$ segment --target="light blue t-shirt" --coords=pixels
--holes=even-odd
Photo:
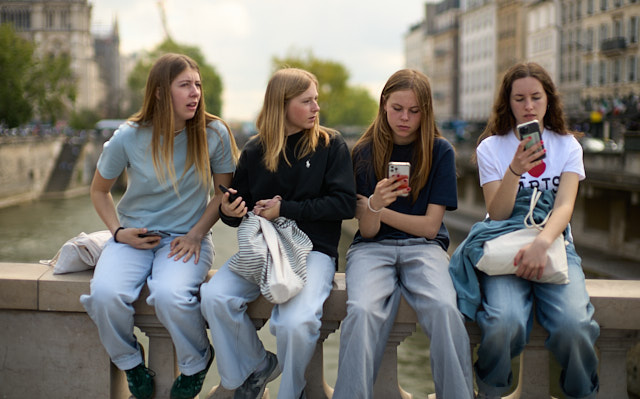
[[[173,158],[179,196],[175,191],[169,178],[162,184],[158,181],[153,165],[151,147],[152,129],[147,127],[138,127],[136,123],[128,122],[119,127],[104,147],[97,164],[98,171],[106,180],[118,177],[126,168],[128,181],[126,190],[117,206],[118,215],[122,226],[163,230],[170,233],[179,234],[186,234],[201,217],[208,203],[209,193],[198,175],[193,164],[183,176],[187,152],[187,136],[184,130],[174,138],[174,153]],[[234,173],[235,167],[231,157],[229,132],[221,121],[213,121],[208,126],[207,131],[208,151],[212,173]]]

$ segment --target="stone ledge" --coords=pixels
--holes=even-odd
[[[81,272],[58,275],[54,275],[51,267],[38,264],[0,262],[0,308],[30,310],[69,312],[85,312],[79,301],[80,295],[89,293],[92,270]],[[640,280],[604,280],[588,279],[585,283],[595,309],[595,318],[602,328],[628,330],[640,330]],[[346,315],[346,303],[347,297],[344,273],[336,273],[333,284],[333,290],[324,307],[324,320],[342,320]],[[270,316],[272,304],[261,297],[249,305],[249,313],[253,318],[267,320]],[[404,299],[402,299],[396,323],[418,323],[415,313]],[[145,285],[138,300],[134,304],[137,314],[146,315],[154,315],[154,309],[146,303],[145,299],[148,295],[148,289]],[[210,270],[208,278],[214,275],[216,270]]]

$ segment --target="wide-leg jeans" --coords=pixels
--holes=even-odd
[[[475,370],[479,391],[493,395],[502,395],[509,390],[512,382],[511,359],[519,355],[525,348],[533,325],[534,309],[538,322],[550,334],[544,345],[555,357],[562,368],[560,384],[567,398],[595,398],[598,387],[597,367],[598,362],[594,345],[599,334],[599,326],[592,318],[594,310],[585,287],[585,279],[580,260],[572,243],[567,246],[570,283],[564,285],[558,284],[536,283],[513,275],[489,276],[480,272],[480,282],[483,295],[483,307],[477,314],[477,321],[482,333]]]
[[[430,353],[431,367],[438,398],[473,398],[472,370],[469,340],[462,315],[456,306],[456,293],[448,271],[449,256],[439,245],[422,238],[399,240],[383,240],[379,242],[365,242],[352,245],[347,254],[346,279],[348,297],[347,306],[347,316],[341,326],[338,377],[333,397],[337,399],[373,398],[373,387],[384,352],[388,337],[396,317],[401,296],[405,298],[417,314],[420,325],[431,340]]]
[[[246,312],[248,304],[260,296],[260,287],[230,270],[227,262],[219,269],[208,283],[202,285],[201,290],[202,313],[209,324],[213,343],[217,356],[217,363],[222,385],[227,389],[237,389],[255,371],[266,356],[266,352],[253,323]],[[321,252],[311,251],[307,258],[307,281],[301,292],[287,302],[275,305],[272,311],[270,321],[270,332],[276,336],[277,356],[282,375],[279,387],[278,398],[283,399],[299,398],[306,384],[305,372],[315,350],[320,331],[323,306],[331,291],[335,268],[335,259]]]
[[[133,333],[134,323],[134,310],[133,303],[138,297],[145,281],[151,291],[146,303],[155,307],[157,317],[170,334],[174,344],[180,370],[184,375],[192,375],[204,369],[210,357],[209,342],[197,295],[200,287],[212,264],[214,255],[213,244],[210,233],[202,239],[199,261],[196,265],[194,256],[187,262],[168,257],[171,242],[176,236],[165,237],[157,247],[147,250],[140,250],[123,243],[116,243],[112,238],[106,243],[95,269],[90,285],[90,294],[81,296],[80,300],[97,327],[101,341],[113,362],[119,369],[128,370],[141,363],[142,355],[136,338]]]

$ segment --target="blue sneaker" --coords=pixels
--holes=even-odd
[[[192,399],[201,391],[205,377],[214,359],[214,352],[213,347],[210,346],[211,357],[203,370],[191,376],[187,376],[181,373],[176,379],[173,384],[170,393],[170,399]]]
[[[234,399],[261,399],[267,384],[277,378],[281,372],[278,366],[277,356],[271,352],[267,352],[267,365],[263,370],[252,373],[239,388],[237,388],[234,395]]]

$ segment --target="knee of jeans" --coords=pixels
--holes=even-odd
[[[117,287],[109,282],[100,282],[98,283],[94,282],[91,286],[91,292],[89,296],[89,300],[94,308],[108,308],[116,304],[120,304],[125,303],[130,304],[136,299],[122,292]]]
[[[519,337],[520,337],[524,340],[526,328],[526,320],[523,320],[522,316],[519,312],[508,310],[485,318],[483,323],[483,335],[491,339],[503,342],[511,342]]]
[[[546,323],[545,328],[549,333],[549,340],[553,342],[558,342],[562,345],[576,343],[579,341],[583,341],[582,337],[587,341],[595,340],[599,333],[599,327],[595,322],[587,318],[583,318],[576,315],[566,315],[555,323]]]

